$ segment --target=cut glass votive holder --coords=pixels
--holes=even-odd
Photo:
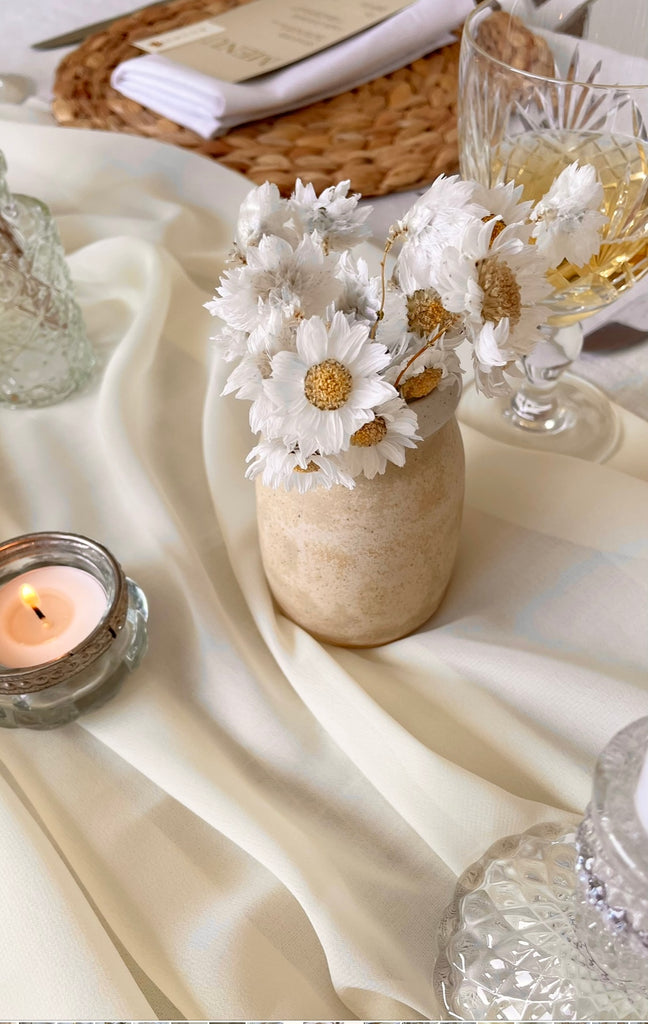
[[[635,794],[648,748],[648,718],[643,718],[622,729],[602,751],[596,766],[591,803],[578,830],[551,823],[540,824],[523,834],[501,839],[459,878],[453,901],[444,913],[439,934],[439,952],[434,971],[435,988],[448,1019],[489,1021],[648,1020],[648,838],[635,807]]]
[[[5,179],[6,163],[0,151],[0,406],[15,408],[47,406],[60,401],[87,382],[93,371],[96,361],[86,330],[57,227],[48,207],[37,198],[11,193]]]
[[[6,633],[16,619],[12,607],[8,612],[0,607],[0,649],[0,727],[46,729],[69,723],[87,710],[101,706],[117,692],[126,674],[137,666],[146,650],[148,607],[146,598],[140,587],[126,575],[110,551],[95,541],[79,535],[57,532],[26,534],[0,544],[0,602],[5,587],[24,579],[30,581],[39,575],[31,571],[54,567],[81,571],[80,576],[87,574],[92,589],[105,596],[96,623],[68,650],[53,659],[17,667],[9,667],[1,662],[6,659]],[[34,613],[47,622],[46,617],[37,606],[31,606],[26,615]]]

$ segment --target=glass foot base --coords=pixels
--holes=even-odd
[[[603,462],[614,453],[621,439],[621,427],[613,407],[605,395],[592,384],[569,373],[563,373],[554,393],[560,412],[543,426],[531,419],[527,421],[511,412],[511,398],[488,399],[476,391],[473,383],[467,384],[458,409],[459,420],[490,437],[512,445],[574,456],[590,461]]]
[[[525,833],[500,840],[459,879],[453,901],[443,916],[439,936],[440,951],[434,970],[435,990],[449,1020],[488,1021],[648,1020],[648,988],[614,983],[595,963],[577,936],[573,921],[577,905],[575,832],[566,832],[564,825],[542,824]]]

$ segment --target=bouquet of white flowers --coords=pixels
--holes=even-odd
[[[251,401],[250,427],[261,438],[248,457],[247,477],[262,475],[263,484],[303,490],[337,484],[352,488],[358,474],[371,479],[391,462],[402,467],[407,451],[419,442],[415,401],[457,382],[463,372],[455,349],[466,338],[471,344],[476,387],[489,397],[509,392],[512,379],[521,375],[517,361],[532,350],[550,311],[542,303],[552,291],[546,275],[566,258],[580,265],[599,249],[603,190],[591,166],[565,168],[539,203],[522,202],[522,188],[507,184],[488,189],[474,182],[440,176],[389,231],[378,276],[371,276],[366,262],[351,251],[370,235],[365,223],[371,208],[358,206],[359,195],[349,195],[349,182],[342,182],[317,196],[312,186],[298,182],[291,198],[283,199],[275,185],[267,183],[253,190],[241,206],[232,255],[208,310],[224,322],[214,339],[224,359],[236,363],[223,392]],[[387,259],[400,243],[388,281]]]

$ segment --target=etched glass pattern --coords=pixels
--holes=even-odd
[[[10,193],[5,181],[6,164],[0,152],[0,401],[14,407],[47,405],[61,400],[85,382],[94,367],[94,356],[88,340],[56,226],[47,207],[35,198]]]
[[[592,956],[601,969],[620,984],[638,986],[648,998],[648,838],[635,811],[634,796],[648,745],[648,718],[643,718],[620,732],[603,751],[596,768],[592,799],[577,835],[579,891],[582,897],[578,910],[577,928]]]
[[[648,840],[634,810],[634,791],[648,743],[648,718],[623,729],[604,750],[597,765],[592,801],[577,834],[558,824],[545,824],[499,841],[459,879],[453,900],[444,915],[439,934],[439,953],[434,972],[434,986],[449,1020],[648,1020]]]

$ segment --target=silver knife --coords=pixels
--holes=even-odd
[[[648,341],[648,331],[636,329],[628,325],[618,322],[612,322],[606,324],[585,336],[583,347],[585,351],[609,353],[630,347],[636,344]]]
[[[143,5],[132,10],[117,14],[108,19],[78,28],[62,35],[32,44],[30,48],[39,51],[47,51],[80,43],[90,36],[108,28],[116,21],[129,15],[164,2],[164,0],[154,0],[154,2]]]

